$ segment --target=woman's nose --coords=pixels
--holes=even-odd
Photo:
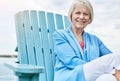
[[[85,15],[81,14],[80,13],[79,18],[84,18],[84,16]]]

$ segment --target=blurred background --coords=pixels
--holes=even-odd
[[[67,15],[68,11],[69,8],[73,0],[9,0],[0,0],[0,66],[1,64],[0,71],[0,81],[13,81],[13,77],[15,79],[17,78],[13,76],[12,77],[6,78],[7,75],[5,74],[11,75],[13,74],[9,69],[3,66],[3,63],[6,62],[10,61],[13,62],[17,60],[18,59],[14,56],[18,54],[14,51],[17,45],[16,40],[15,23],[14,19],[14,15],[18,12],[24,10],[43,10],[49,12],[59,13],[62,14]],[[95,34],[111,49],[114,53],[118,53],[120,54],[120,16],[120,0],[90,0],[91,4],[92,3],[94,10],[94,19],[92,23],[93,24],[88,25],[87,29],[85,30],[89,32]]]
[[[14,50],[17,44],[16,43],[15,23],[14,19],[14,15],[18,12],[24,10],[42,10],[57,13],[63,14],[67,15],[68,9],[73,0],[43,0],[45,1],[39,0],[10,0],[12,1],[4,0],[0,0],[0,54],[14,54],[16,53]],[[119,37],[120,31],[120,4],[120,0],[90,0],[91,4],[92,3],[94,10],[94,18],[93,23],[89,25],[90,26],[86,28],[86,30],[91,32],[94,33],[99,36],[99,38],[103,40],[103,42],[107,44],[110,49],[113,49],[111,50],[118,53],[119,51],[120,53],[120,35]]]

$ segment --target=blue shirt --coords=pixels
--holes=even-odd
[[[56,61],[55,66],[54,77],[54,81],[85,81],[85,79],[83,69],[83,65],[86,63],[91,61],[92,60],[104,55],[111,53],[111,52],[103,43],[99,38],[94,35],[88,33],[84,31],[83,33],[84,47],[84,51],[82,51],[82,49],[79,44],[79,43],[75,37],[72,31],[72,27],[68,27],[67,29],[59,30],[55,31],[54,34],[54,50]]]

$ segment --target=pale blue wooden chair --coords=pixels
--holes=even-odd
[[[53,81],[54,75],[54,66],[55,60],[53,50],[54,46],[53,45],[53,41],[52,36],[54,31],[58,29],[62,29],[68,27],[69,23],[67,16],[65,16],[61,14],[56,14],[49,12],[39,11],[31,10],[29,11],[28,10],[20,12],[15,15],[16,33],[17,38],[18,50],[19,64],[15,63],[5,63],[6,66],[10,68],[15,72],[16,76],[18,76],[18,81]]]

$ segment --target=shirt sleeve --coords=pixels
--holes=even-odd
[[[54,51],[56,55],[63,64],[67,67],[73,69],[71,68],[76,68],[74,67],[81,64],[85,64],[86,62],[81,59],[79,58],[81,57],[78,57],[75,51],[74,49],[73,51],[73,49],[70,45],[67,39],[63,34],[62,36],[59,32],[55,32],[53,36],[54,38]]]

